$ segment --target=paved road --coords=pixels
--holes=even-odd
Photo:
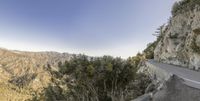
[[[191,87],[197,88],[200,89],[200,72],[195,71],[187,69],[183,67],[172,65],[167,64],[163,63],[160,63],[153,60],[148,60],[147,62],[153,65],[158,68],[160,68],[164,70],[169,73],[176,75],[184,80],[184,83]]]

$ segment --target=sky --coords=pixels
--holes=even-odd
[[[79,53],[94,56],[110,55],[112,56],[125,58],[136,55],[138,52],[142,52],[145,48],[147,44],[154,41],[156,37],[152,35],[160,25],[166,23],[171,15],[171,8],[175,0],[0,0],[0,47],[9,49],[13,50],[30,51],[52,51],[73,53],[77,54]]]

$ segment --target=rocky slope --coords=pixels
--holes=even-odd
[[[159,35],[157,41],[156,41],[152,44],[151,45],[147,52],[144,51],[145,55],[155,55],[151,57],[153,58],[157,61],[163,63],[175,65],[198,71],[200,70],[200,1],[198,0],[182,0],[176,3],[175,3],[172,9],[172,16],[169,20],[168,23],[163,26],[162,25],[159,29]],[[148,93],[133,101],[152,101],[150,100],[157,101],[198,101],[200,100],[200,96],[199,95],[200,91],[198,88],[194,88],[185,84],[183,79],[179,77],[174,74],[170,75],[168,79],[160,80],[158,77],[158,75],[162,77],[168,77],[162,72],[157,68],[155,67],[149,67],[148,65],[144,64],[145,65],[141,65],[139,72],[143,72],[146,73],[152,77],[153,82],[154,83],[148,86],[153,87],[154,91],[150,93]],[[151,51],[153,50],[154,52]],[[155,86],[150,86],[153,85]]]
[[[55,70],[55,72],[58,68],[58,62],[63,62],[68,60],[73,56],[70,54],[66,53],[46,52],[29,52],[13,51],[5,49],[0,49],[0,97],[0,101],[21,101],[29,99],[33,99],[32,98],[35,93],[39,93],[43,91],[44,88],[48,86],[51,82],[51,74],[48,70],[48,69]]]
[[[162,29],[162,38],[159,42],[154,52],[154,54],[155,60],[160,61],[167,63],[176,65],[180,65],[192,69],[199,70],[200,68],[200,8],[199,4],[193,4],[195,5],[191,8],[189,5],[190,1],[191,2],[196,0],[185,0],[183,1],[188,1],[189,3],[180,4],[177,6],[182,6],[186,8],[176,10],[176,11],[180,11],[173,15],[173,16],[169,21],[167,25]]]

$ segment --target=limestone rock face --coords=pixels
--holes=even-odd
[[[176,15],[176,16],[171,17],[168,23],[162,31],[163,35],[162,39],[161,39],[156,48],[154,52],[154,56],[155,60],[166,63],[183,66],[192,69],[199,70],[200,68],[200,7],[198,6],[196,6],[194,10],[189,11],[182,13]]]

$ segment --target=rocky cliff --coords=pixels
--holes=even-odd
[[[152,44],[144,51],[145,55],[153,54],[152,58],[157,61],[161,63],[176,65],[181,68],[182,67],[198,71],[200,70],[200,0],[182,0],[175,3],[172,9],[172,16],[169,20],[168,23],[160,27],[158,31],[159,35],[156,41]],[[147,90],[152,87],[154,88],[154,91],[146,94],[133,101],[190,101],[199,101],[200,99],[199,93],[200,91],[198,88],[192,87],[185,84],[185,80],[175,74],[165,75],[170,72],[163,71],[162,69],[146,64],[141,66],[139,72],[144,72],[152,77],[153,84],[149,85],[150,87],[147,88]],[[189,75],[185,72],[182,72],[187,75]],[[166,78],[168,79],[161,79]]]
[[[171,64],[178,65],[190,68],[191,69],[199,70],[200,68],[200,7],[198,3],[197,3],[193,1],[198,1],[196,0],[184,0],[174,6],[177,6],[173,8],[174,13],[170,19],[167,25],[164,26],[162,30],[161,39],[158,43],[154,52],[154,58],[155,60]]]

